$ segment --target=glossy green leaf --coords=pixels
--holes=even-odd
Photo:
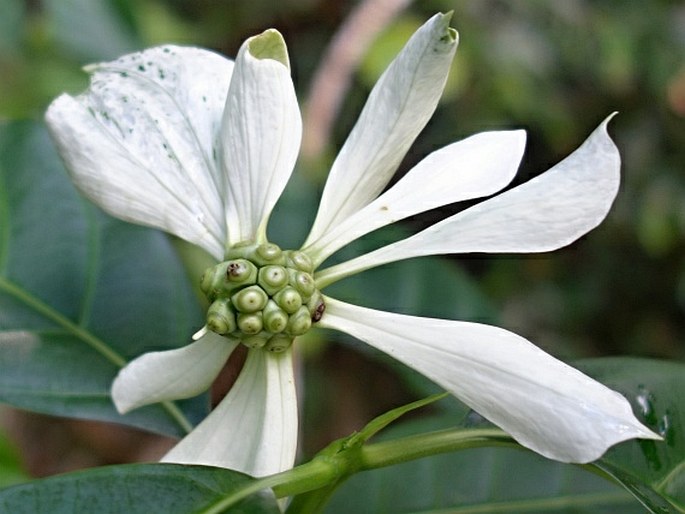
[[[629,398],[633,407],[647,426],[664,437],[664,442],[640,440],[628,442],[614,447],[597,463],[599,467],[616,478],[654,513],[685,513],[685,367],[682,363],[630,358],[596,359],[582,366],[586,372]]]
[[[119,422],[178,436],[206,414],[208,407],[205,397],[181,403],[181,410],[173,404],[151,406],[120,417],[109,398],[109,386],[118,369],[128,360],[146,351],[177,347],[187,343],[191,335],[202,323],[198,307],[177,257],[165,236],[158,232],[122,223],[107,216],[83,200],[73,188],[43,128],[30,122],[0,126],[0,400],[22,408],[57,415]]]
[[[427,458],[391,467],[363,473],[352,478],[337,491],[325,512],[331,514],[353,512],[361,514],[384,512],[400,513],[471,514],[519,514],[534,513],[557,514],[636,514],[644,512],[643,508],[629,493],[583,469],[550,461],[529,452],[510,449],[471,449],[454,454]]]
[[[625,395],[631,402],[637,415],[650,427],[665,436],[665,442],[631,441],[615,446],[594,466],[584,468],[549,461],[530,452],[499,448],[475,449],[423,459],[354,476],[336,492],[326,512],[332,514],[347,512],[371,513],[382,512],[405,513],[413,512],[462,514],[471,513],[535,513],[628,514],[644,512],[671,514],[684,512],[685,484],[685,365],[644,359],[609,358],[584,361],[580,368]],[[409,434],[457,426],[472,427],[486,422],[473,412],[461,417],[458,409],[451,409],[450,414],[416,421],[388,430],[382,437],[393,439]],[[623,488],[598,474],[607,473],[619,482]],[[589,472],[594,467],[597,474]]]
[[[98,468],[49,478],[13,487],[0,491],[0,511],[15,514],[61,514],[84,513],[111,514],[149,514],[153,513],[176,514],[219,514],[211,507],[215,503],[250,484],[254,479],[240,473],[218,468],[161,464],[138,464]],[[276,514],[280,512],[275,499],[271,493],[264,492],[250,496],[231,508],[230,512],[244,514]]]

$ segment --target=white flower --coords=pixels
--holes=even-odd
[[[62,95],[51,104],[46,117],[52,135],[75,183],[89,198],[116,217],[165,230],[203,248],[219,261],[235,258],[235,245],[245,241],[265,245],[267,220],[294,167],[301,137],[301,122],[284,42],[278,32],[270,30],[245,42],[234,63],[205,50],[169,46],[154,48],[89,68],[92,75],[90,89],[76,97]],[[626,399],[542,351],[523,338],[505,330],[482,324],[413,317],[372,310],[321,296],[325,307],[309,308],[314,323],[350,334],[420,371],[513,436],[521,444],[549,458],[567,462],[587,462],[598,458],[613,444],[631,438],[659,438],[636,420]],[[493,195],[509,183],[517,169],[526,143],[524,131],[484,132],[431,153],[398,182],[382,194],[404,155],[433,113],[444,85],[457,42],[447,16],[435,15],[410,40],[374,88],[359,119],[333,165],[312,230],[300,252],[317,267],[344,245],[378,228],[423,211],[455,202]],[[606,131],[607,120],[570,156],[544,174],[455,215],[411,237],[313,274],[318,289],[349,275],[393,261],[425,255],[477,252],[542,252],[565,246],[598,225],[607,213],[619,187],[620,156]],[[282,344],[277,354],[267,351],[255,342],[237,382],[217,408],[165,457],[164,461],[222,466],[260,476],[288,469],[294,463],[297,440],[297,407],[290,346]],[[122,369],[112,387],[113,400],[121,413],[152,402],[190,397],[208,388],[236,346],[250,338],[231,325],[231,316],[209,322],[192,344],[177,350],[144,354]],[[259,292],[251,301],[259,303],[271,296]],[[211,301],[218,293],[207,285]],[[302,319],[308,329],[309,313]]]

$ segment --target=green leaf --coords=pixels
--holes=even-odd
[[[84,513],[111,514],[148,514],[153,513],[176,514],[201,514],[215,512],[211,506],[223,498],[241,490],[253,482],[252,478],[237,472],[218,468],[164,464],[136,464],[134,465],[112,466],[77,472],[36,481],[0,491],[0,511],[15,514],[61,514]],[[230,512],[245,514],[276,514],[280,512],[274,497],[270,492],[264,492],[250,496],[232,508]]]
[[[121,417],[115,410],[109,396],[109,386],[119,368],[128,360],[146,351],[173,348],[188,343],[191,334],[202,325],[199,309],[178,259],[166,237],[158,232],[123,223],[106,216],[81,198],[72,186],[43,128],[37,124],[26,122],[0,126],[0,400],[19,407],[55,415],[113,421],[173,435],[181,435],[208,413],[207,398],[202,397],[180,403],[151,406]]]
[[[354,476],[340,488],[325,511],[329,514],[353,512],[361,514],[383,512],[403,513],[466,514],[519,514],[534,513],[557,514],[636,514],[645,512],[639,503],[627,493],[611,483],[580,468],[550,461],[529,452],[501,448],[497,449],[469,449],[452,455],[443,455],[419,460]]]
[[[26,8],[23,2],[19,0],[0,0],[0,12],[3,14],[0,17],[0,52],[5,54],[15,52],[19,49],[21,42],[21,30]]]
[[[612,448],[596,465],[619,481],[654,513],[685,513],[685,365],[674,362],[629,358],[614,358],[609,359],[598,359],[581,364],[581,368],[590,375],[626,396],[632,403],[633,409],[647,426],[664,437],[664,442],[641,440],[630,441]]]
[[[581,362],[579,368],[625,395],[631,402],[638,417],[651,428],[664,436],[665,442],[633,440],[615,446],[599,461],[585,468],[549,461],[531,452],[506,449],[474,449],[414,461],[357,475],[340,487],[325,512],[332,514],[347,512],[371,513],[380,512],[408,513],[413,512],[462,514],[471,513],[607,513],[628,514],[648,511],[657,514],[683,513],[685,493],[685,371],[684,364],[631,358],[606,358]],[[448,414],[395,426],[382,434],[381,439],[396,439],[405,435],[453,427],[469,428],[486,422],[473,412],[459,420],[457,410],[450,410]],[[605,473],[616,479],[623,488],[598,475]]]
[[[122,55],[139,49],[141,43],[132,24],[132,19],[127,6],[112,0],[47,0],[44,7],[46,15],[51,27],[53,36],[57,44],[80,61],[93,62],[114,59]]]

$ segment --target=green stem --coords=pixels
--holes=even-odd
[[[414,435],[395,440],[377,443],[361,447],[361,463],[360,470],[369,470],[393,465],[429,456],[460,450],[487,446],[488,447],[521,447],[512,438],[500,430],[495,428],[466,430],[460,429],[450,429]]]
[[[268,488],[272,488],[278,497],[283,497],[323,487],[331,483],[335,478],[336,474],[328,462],[322,459],[316,459],[296,467],[290,470],[256,480],[243,488],[225,497],[202,511],[200,514],[219,514],[224,513],[244,499],[251,495]],[[278,489],[287,484],[288,494],[279,494]]]
[[[123,368],[127,363],[126,359],[110,347],[103,341],[79,325],[75,323],[39,299],[4,278],[0,276],[0,290],[5,292],[46,318],[52,321],[72,335],[84,342],[99,353],[106,359],[119,368]],[[174,402],[161,402],[162,407],[179,426],[187,433],[191,431],[193,426]]]
[[[287,511],[290,514],[315,514],[321,512],[334,492],[348,477],[357,472],[389,466],[429,456],[470,448],[489,446],[500,446],[521,447],[500,429],[451,429],[410,436],[391,441],[353,447],[348,447],[346,443],[354,440],[354,435],[337,445],[342,449],[337,455],[326,452],[324,456],[315,457],[313,462],[324,457],[328,462],[328,470],[334,473],[324,487],[305,484],[307,488],[302,491],[302,483],[295,484],[288,481],[274,488],[277,497],[295,496]]]

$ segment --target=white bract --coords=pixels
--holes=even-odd
[[[200,246],[219,261],[235,258],[236,244],[266,245],[267,220],[296,163],[302,127],[285,45],[278,31],[270,30],[245,42],[234,63],[205,50],[170,46],[154,48],[91,67],[91,88],[77,97],[62,95],[51,104],[46,117],[51,133],[77,187],[112,216],[155,227]],[[610,445],[632,438],[659,438],[636,419],[626,398],[539,350],[524,338],[500,328],[474,323],[413,317],[373,310],[319,295],[325,307],[311,308],[280,345],[267,352],[264,340],[253,342],[236,384],[213,412],[164,457],[164,461],[221,466],[261,476],[289,469],[294,463],[297,441],[297,406],[290,341],[312,323],[346,332],[420,371],[531,449],[547,457],[566,462],[587,462],[599,458]],[[525,148],[523,130],[483,132],[431,153],[388,190],[384,190],[410,146],[432,115],[444,86],[458,41],[446,15],[436,15],[417,31],[378,82],[332,168],[311,233],[300,250],[316,269],[331,255],[354,239],[403,218],[454,202],[490,196],[504,188],[514,176]],[[605,218],[619,187],[620,157],[606,130],[607,120],[570,156],[538,177],[448,218],[411,237],[313,274],[317,291],[339,279],[385,263],[425,255],[477,252],[539,252],[560,249],[598,225]],[[220,322],[209,323],[184,349],[144,354],[121,370],[112,387],[113,400],[121,413],[154,402],[192,397],[208,388],[234,349],[267,317],[266,301],[279,313],[272,331],[256,335],[267,339],[295,315],[280,313],[271,292],[250,292],[250,308],[263,309],[236,329],[231,313],[221,318],[238,301],[231,290],[219,299]],[[255,275],[249,262],[243,273]],[[286,273],[296,273],[293,263]]]

